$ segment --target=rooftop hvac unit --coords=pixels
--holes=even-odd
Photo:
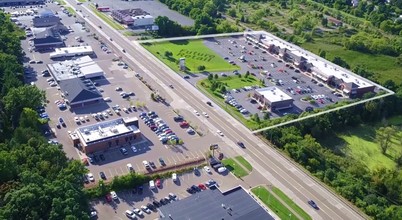
[[[84,133],[87,134],[89,134],[90,133],[88,129],[84,129]]]
[[[111,126],[110,131],[114,133],[118,133],[118,129],[114,127],[112,127]]]

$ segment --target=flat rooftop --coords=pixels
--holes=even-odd
[[[63,55],[68,56],[72,56],[75,54],[87,54],[92,53],[94,52],[91,46],[80,46],[78,47],[69,47],[59,48],[55,48],[55,52],[50,53],[50,55],[49,55],[51,58],[55,56],[61,56]]]
[[[361,88],[375,86],[372,82],[364,78],[359,76],[348,70],[337,65],[314,54],[286,41],[279,38],[269,33],[265,32],[260,34],[262,35],[261,41],[263,44],[268,45],[272,44],[281,48],[286,48],[290,52],[295,55],[300,57],[302,56],[307,59],[307,62],[312,64],[316,68],[312,68],[312,72],[316,71],[317,73],[321,73],[327,76],[333,75],[335,77],[342,80],[346,83],[353,83],[357,84]],[[255,34],[251,36],[254,36],[257,40],[259,37],[254,35],[261,35],[259,34]]]
[[[88,56],[85,56],[71,60],[67,60],[47,65],[48,68],[56,80],[59,81],[66,79],[77,78],[77,77],[92,78],[102,76],[104,75],[102,68]]]
[[[203,220],[207,219],[216,220],[242,219],[253,220],[275,220],[268,212],[268,211],[261,206],[240,186],[239,186],[222,193],[219,189],[202,191],[183,199],[164,206],[160,207],[160,219],[189,220]]]
[[[132,133],[136,133],[140,132],[139,128],[133,125],[127,125],[126,121],[122,118],[118,118],[116,119],[107,121],[103,121],[92,125],[81,127],[77,129],[77,133],[86,144],[90,144],[95,142],[104,141],[125,134]],[[131,121],[135,119],[127,119]]]
[[[271,86],[273,87],[268,87],[256,89],[255,91],[257,92],[272,103],[280,101],[290,100],[294,100],[293,99],[292,97],[288,95],[280,89],[275,86]]]

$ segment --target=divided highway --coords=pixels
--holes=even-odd
[[[340,198],[318,183],[314,179],[304,172],[258,138],[252,132],[230,116],[227,112],[215,105],[211,107],[206,104],[209,99],[203,94],[188,83],[181,77],[143,48],[136,42],[131,42],[127,38],[117,31],[111,28],[94,14],[86,5],[76,6],[76,2],[71,0],[66,0],[68,4],[83,11],[87,15],[84,19],[90,25],[102,36],[106,39],[114,39],[108,43],[113,46],[118,55],[124,57],[126,62],[131,66],[136,66],[140,67],[142,74],[146,74],[165,89],[164,93],[169,95],[173,100],[171,104],[173,108],[178,109],[196,110],[199,112],[207,112],[210,117],[208,120],[202,120],[212,133],[221,130],[224,134],[223,140],[235,151],[242,155],[253,165],[254,169],[261,173],[267,180],[266,184],[271,183],[279,188],[283,191],[315,219],[363,219],[368,218],[356,208],[343,199]],[[319,212],[314,210],[306,203],[308,199],[313,199],[320,208]],[[237,141],[243,142],[247,148],[243,150],[236,146]],[[174,86],[174,89],[167,88],[170,84]],[[102,25],[102,30],[97,27]],[[82,13],[76,13],[82,17]],[[126,52],[122,53],[123,47]]]

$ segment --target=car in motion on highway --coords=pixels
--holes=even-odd
[[[224,134],[219,130],[217,130],[217,134],[221,135],[219,136],[224,136]]]
[[[317,210],[319,210],[319,208],[316,203],[312,200],[309,200],[308,203],[310,206]]]
[[[237,145],[241,147],[241,148],[245,148],[245,146],[243,142],[239,141],[238,140]]]

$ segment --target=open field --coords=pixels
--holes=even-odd
[[[230,159],[226,159],[222,160],[222,162],[228,170],[232,172],[235,176],[239,177],[243,177],[249,174],[248,173],[248,172],[234,160],[229,158]]]
[[[295,220],[299,219],[285,206],[274,196],[265,188],[260,186],[259,186],[252,189],[251,190],[255,196],[256,196],[274,212],[280,219],[287,220],[287,219],[291,220]]]
[[[179,72],[178,61],[181,58],[186,58],[185,63],[186,67],[189,72],[200,72],[198,69],[199,66],[205,66],[205,71],[212,72],[225,72],[239,69],[239,67],[234,65],[230,64],[217,54],[204,45],[202,40],[182,40],[178,41],[174,41],[153,43],[149,43],[143,44],[144,47],[173,70]],[[169,57],[165,56],[165,51],[170,51],[173,55]]]
[[[369,54],[359,52],[345,49],[341,46],[328,43],[325,38],[321,39],[317,39],[312,43],[304,43],[302,47],[314,53],[318,54],[319,49],[326,51],[326,60],[332,60],[336,56],[340,57],[344,60],[350,65],[351,69],[358,65],[365,66],[369,70],[376,73],[376,77],[379,82],[384,82],[390,79],[396,82],[402,81],[402,68],[396,64],[396,58],[390,56]]]
[[[301,208],[295,203],[285,194],[279,189],[273,186],[272,191],[274,193],[284,202],[290,207],[291,207],[294,212],[295,212],[305,220],[311,220],[312,218]]]
[[[115,21],[110,17],[108,15],[98,11],[91,3],[91,8],[94,13],[100,18],[113,28],[117,30],[125,30],[124,26],[121,25]]]
[[[254,169],[253,168],[250,163],[241,156],[237,156],[234,158],[250,172]]]
[[[334,137],[330,137],[325,140],[319,140],[322,145],[343,153],[361,162],[366,165],[369,169],[374,170],[379,167],[392,168],[396,165],[392,158],[393,158],[402,151],[402,149],[397,147],[397,140],[392,140],[393,143],[387,152],[388,155],[386,156],[382,154],[379,146],[375,141],[375,131],[376,127],[370,126],[365,126],[363,125],[356,128],[348,129],[348,133],[341,133]]]

